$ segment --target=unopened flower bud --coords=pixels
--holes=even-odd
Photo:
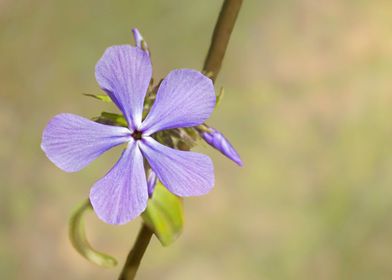
[[[149,54],[148,46],[146,42],[137,28],[133,28],[132,31],[136,46],[137,47],[142,49],[148,53]]]
[[[157,181],[157,177],[155,173],[150,169],[147,180],[148,194],[150,198],[151,198],[155,188]]]
[[[237,152],[228,140],[224,137],[222,133],[217,130],[213,128],[209,128],[210,132],[201,132],[200,134],[203,139],[210,145],[221,152],[223,154],[227,157],[232,160],[240,166],[244,165],[243,164],[238,153]]]

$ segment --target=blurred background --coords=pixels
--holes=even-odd
[[[242,156],[245,166],[240,168],[206,145],[196,149],[210,155],[214,160],[216,171],[216,187],[209,195],[185,200],[186,224],[182,237],[173,245],[165,249],[154,238],[143,261],[138,279],[357,279],[392,279],[392,109],[392,0],[339,0],[247,0],[244,4],[234,31],[216,88],[225,87],[225,98],[208,123],[225,133]],[[101,93],[94,79],[94,66],[107,46],[131,42],[130,28],[138,26],[151,48],[155,79],[163,78],[171,69],[184,67],[200,69],[209,45],[209,41],[222,1],[201,0],[197,1],[98,1],[0,0],[0,7],[0,256],[0,279],[116,279],[120,269],[103,269],[88,263],[73,250],[68,239],[68,218],[74,207],[87,197],[91,185],[112,166],[121,151],[117,149],[109,152],[79,173],[67,174],[55,167],[40,150],[41,133],[48,120],[57,113],[69,112],[87,117],[97,116],[102,110],[115,110],[108,105],[82,95],[82,93]],[[94,246],[117,257],[123,263],[138,231],[140,219],[119,227],[104,224],[91,213],[87,218],[88,234]]]

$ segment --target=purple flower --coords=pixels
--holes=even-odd
[[[147,160],[152,169],[164,186],[171,192],[179,196],[196,196],[208,193],[214,185],[213,165],[209,157],[198,153],[176,150],[163,145],[152,138],[153,133],[166,129],[197,126],[201,124],[209,117],[215,106],[215,96],[212,81],[198,71],[187,69],[175,70],[169,73],[161,83],[154,103],[145,119],[142,119],[143,105],[152,74],[152,68],[148,53],[138,48],[127,45],[109,47],[97,64],[95,73],[97,82],[122,112],[128,124],[127,128],[101,124],[73,114],[59,114],[50,121],[44,130],[41,147],[51,161],[64,171],[71,172],[79,171],[104,152],[115,146],[126,143],[126,147],[118,161],[106,175],[95,183],[90,192],[90,200],[97,215],[106,222],[112,224],[123,224],[135,218],[145,210],[149,196],[143,158]]]
[[[244,165],[243,164],[238,153],[237,152],[231,144],[224,136],[222,133],[217,130],[213,128],[207,128],[212,132],[202,132],[200,133],[203,139],[210,145],[232,160],[240,166]]]

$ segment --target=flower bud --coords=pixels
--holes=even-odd
[[[137,47],[142,49],[148,53],[149,54],[148,46],[146,42],[137,28],[133,28],[132,31],[136,46]]]
[[[147,181],[148,193],[149,197],[151,198],[154,191],[155,187],[157,183],[157,177],[155,173],[150,168],[148,175]]]
[[[237,152],[228,140],[224,137],[222,133],[217,130],[213,128],[209,128],[209,132],[204,131],[200,133],[201,137],[210,145],[221,152],[223,154],[230,159],[236,163],[240,166],[244,165],[243,164],[238,153]]]

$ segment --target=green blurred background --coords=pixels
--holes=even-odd
[[[225,87],[225,98],[208,123],[224,132],[241,154],[246,167],[239,168],[215,151],[206,147],[197,148],[213,157],[216,170],[216,187],[208,196],[186,199],[186,225],[182,237],[170,248],[162,248],[156,239],[151,242],[139,273],[139,279],[310,279],[392,279],[392,109],[392,0],[336,0],[245,0],[216,88]],[[66,174],[50,163],[39,148],[41,132],[48,120],[60,111],[91,117],[110,107],[81,94],[100,92],[94,78],[94,66],[107,46],[131,42],[130,27],[138,27],[151,47],[155,79],[165,76],[171,69],[183,67],[201,69],[221,1],[204,0],[198,1],[106,1],[0,0],[0,7],[0,160],[0,279],[116,279],[120,268],[109,270],[91,265],[75,252],[68,241],[67,226],[70,211],[88,195],[90,186],[112,166],[121,150],[110,151],[80,173]],[[90,214],[87,221],[88,233],[94,246],[115,256],[122,264],[140,226],[140,219],[121,227],[106,225]]]

